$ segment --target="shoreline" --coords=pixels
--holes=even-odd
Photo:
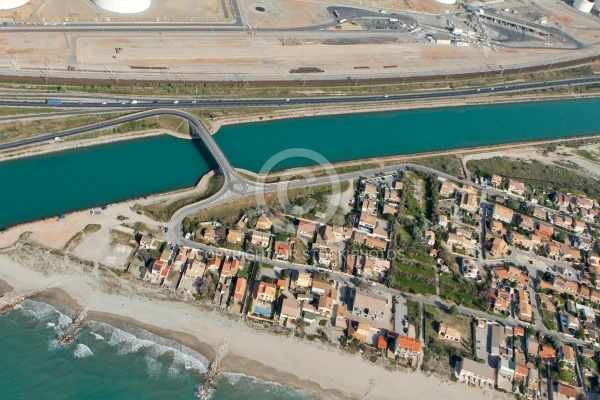
[[[103,271],[97,276],[71,262],[55,258],[34,247],[31,259],[19,249],[0,252],[0,268],[5,284],[21,290],[46,283],[61,282],[60,288],[44,292],[33,299],[79,309],[83,305],[91,307],[90,318],[101,322],[132,325],[181,344],[210,359],[223,336],[230,336],[230,343],[222,363],[221,372],[242,374],[269,382],[276,382],[308,394],[315,393],[331,399],[363,399],[369,391],[375,399],[399,400],[398,391],[403,391],[402,400],[408,400],[433,397],[442,387],[447,400],[475,400],[487,395],[495,400],[512,398],[492,390],[482,390],[409,370],[391,371],[362,359],[361,355],[349,355],[333,346],[258,330],[250,324],[241,321],[237,315],[228,315],[190,300],[186,301],[176,294],[129,279],[108,275]]]
[[[504,98],[496,97],[474,97],[458,99],[428,100],[414,101],[409,103],[404,102],[387,105],[369,105],[359,108],[355,105],[341,106],[325,106],[311,110],[307,109],[269,114],[262,116],[243,116],[225,117],[217,122],[208,121],[211,125],[208,130],[211,135],[215,135],[224,126],[273,121],[287,119],[297,119],[324,116],[362,114],[408,110],[414,110],[430,108],[448,108],[495,105],[529,102],[539,102],[596,98],[600,97],[600,93],[580,94],[567,93],[562,95],[551,95],[547,96],[533,95],[504,96]]]

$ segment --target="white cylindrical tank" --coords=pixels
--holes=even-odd
[[[0,0],[0,10],[15,8],[22,6],[29,2],[29,0]]]
[[[456,2],[456,0],[434,0],[437,2],[443,4],[452,5],[450,4],[455,4]]]
[[[582,12],[589,13],[594,5],[594,1],[590,0],[574,0],[573,5],[576,9]]]
[[[600,11],[600,1],[596,1],[596,3],[595,3],[593,8],[599,11]]]
[[[137,13],[145,11],[150,8],[151,4],[151,0],[92,0],[92,2],[102,9],[113,12],[118,13],[122,13],[126,14]]]

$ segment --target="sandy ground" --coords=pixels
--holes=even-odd
[[[243,15],[243,19],[246,24],[252,27],[259,27],[264,28],[269,27],[276,28],[306,26],[325,23],[331,21],[333,17],[327,10],[325,5],[320,5],[303,1],[267,0],[239,0],[238,4]],[[265,10],[263,11],[256,10],[257,8]]]
[[[96,319],[134,323],[162,336],[179,341],[208,357],[212,357],[216,348],[224,336],[230,336],[229,347],[222,364],[222,371],[239,372],[272,381],[278,381],[294,387],[321,393],[332,399],[352,398],[357,399],[413,399],[432,398],[442,392],[447,400],[473,400],[485,397],[492,399],[508,399],[512,397],[490,390],[484,391],[419,373],[407,372],[391,372],[354,356],[342,353],[332,347],[325,347],[312,342],[304,343],[292,338],[257,332],[246,324],[183,301],[168,300],[173,295],[153,287],[113,276],[76,272],[80,267],[45,256],[43,252],[25,248],[19,248],[8,254],[0,255],[0,271],[4,280],[17,290],[52,282],[60,282],[59,289],[46,294],[55,300],[77,308],[83,305],[90,305],[92,312],[91,317]],[[150,300],[153,307],[147,307]]]

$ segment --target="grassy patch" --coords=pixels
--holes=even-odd
[[[38,114],[42,114],[63,111],[57,108],[45,108],[13,107],[0,107],[0,116],[14,116],[21,115]]]
[[[101,229],[101,225],[97,224],[87,224],[83,230],[77,233],[67,242],[63,248],[64,251],[71,251],[79,245],[86,235],[97,231]]]
[[[585,176],[579,173],[557,165],[547,165],[535,160],[525,163],[521,160],[515,160],[503,157],[495,157],[490,159],[469,161],[467,165],[468,169],[478,175],[490,175],[493,173],[505,176],[517,178],[535,186],[538,190],[570,192],[577,194],[584,193],[592,197],[596,198],[600,197],[600,181],[596,179]]]
[[[554,314],[545,310],[541,310],[542,321],[543,323],[549,330],[556,331],[556,327],[555,318]]]
[[[50,133],[55,133],[104,121],[111,120],[123,114],[94,114],[52,119],[41,119],[33,121],[11,122],[0,125],[0,143],[18,140],[43,134]]]
[[[151,218],[157,221],[167,222],[179,210],[184,207],[201,201],[210,197],[219,191],[223,185],[224,181],[223,175],[219,174],[214,174],[209,181],[206,190],[201,193],[188,196],[174,200],[169,202],[165,201],[152,204],[145,206],[135,206]]]
[[[420,158],[417,158],[411,161],[412,163],[425,166],[440,171],[453,175],[462,177],[463,175],[462,163],[459,157],[455,155],[439,155],[441,156],[436,156]]]
[[[472,282],[466,281],[454,275],[441,274],[439,278],[440,282],[440,296],[445,299],[451,300],[460,305],[467,307],[484,310],[487,304],[484,298],[481,298],[480,295],[485,289]]]
[[[574,153],[590,161],[594,162],[598,162],[598,157],[591,153],[590,151],[581,149],[582,150],[578,150],[574,151]]]
[[[435,287],[432,285],[418,281],[409,279],[399,275],[396,275],[395,279],[401,291],[403,289],[407,291],[426,294],[435,295],[436,293]]]

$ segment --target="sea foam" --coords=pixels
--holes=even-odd
[[[93,355],[92,351],[89,347],[85,345],[80,343],[79,345],[78,343],[73,353],[75,357],[82,358],[88,357]]]

